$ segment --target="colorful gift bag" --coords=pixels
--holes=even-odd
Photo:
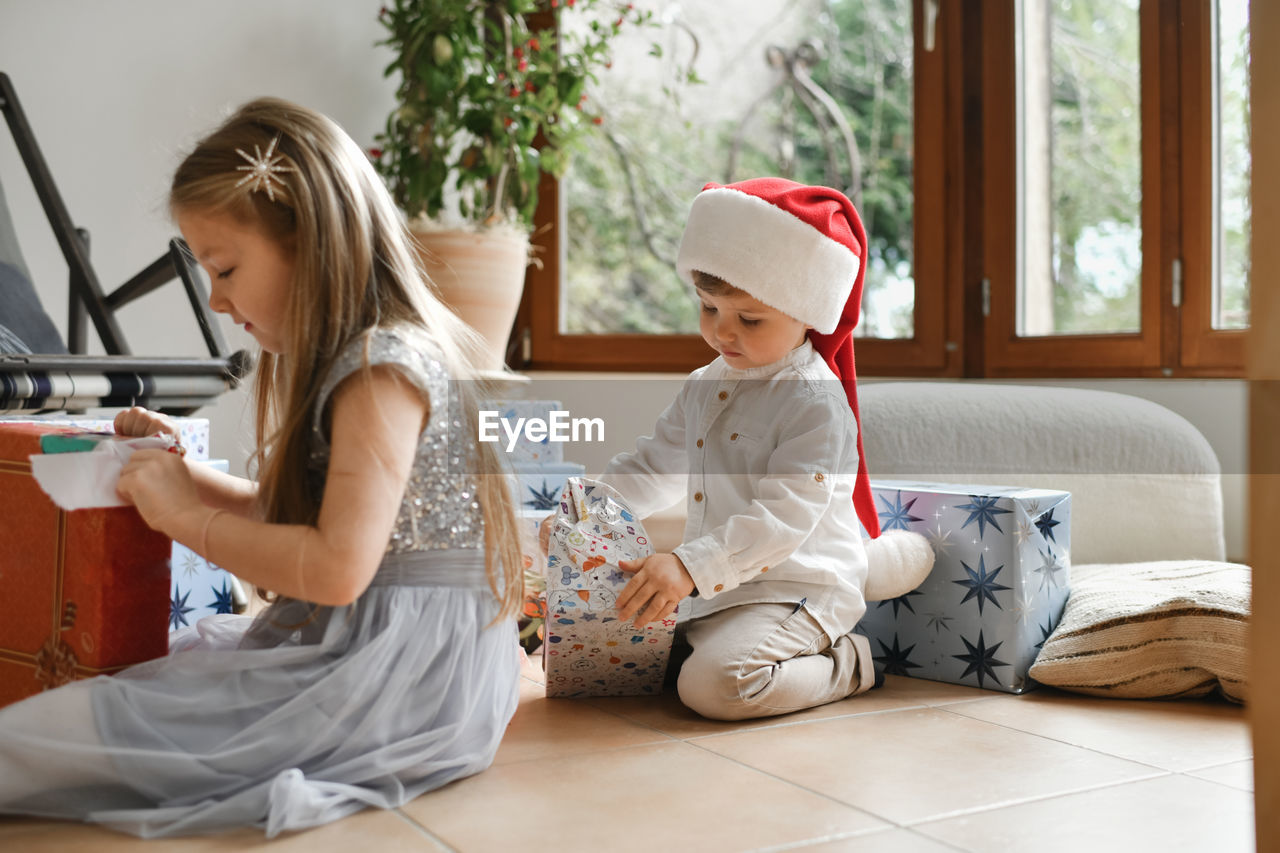
[[[585,478],[571,477],[560,503],[547,563],[546,640],[543,647],[547,695],[555,697],[605,696],[655,694],[661,691],[672,644],[676,615],[639,627],[616,618],[616,598],[632,576],[618,569],[618,561],[638,559],[653,554],[645,531],[617,492],[608,486]]]
[[[78,678],[115,672],[132,664],[166,655],[170,539],[150,529],[131,506],[65,512],[58,509],[32,479],[30,456],[41,453],[41,437],[68,429],[59,425],[0,422],[0,631],[0,706]]]
[[[1037,685],[1027,674],[1042,645],[1059,622],[1069,593],[1070,495],[1063,491],[989,486],[873,481],[872,487],[883,530],[911,530],[927,536],[935,552],[935,566],[920,587],[898,598],[871,603],[856,629],[870,638],[874,660],[886,674],[911,676],[1019,694]]]

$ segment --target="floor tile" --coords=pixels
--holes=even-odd
[[[913,827],[920,832],[975,853],[1005,853],[1012,850],[1034,849],[1038,853],[1099,853],[1145,851],[1200,853],[1251,853],[1254,848],[1252,799],[1248,793],[1181,775],[1170,775],[1043,801],[1027,803]]]
[[[1252,758],[1252,748],[1244,708],[1224,702],[1200,700],[1170,701],[1113,700],[1045,690],[1022,696],[1015,702],[986,700],[950,707],[951,712],[1173,771],[1179,771]]]
[[[788,849],[796,853],[955,853],[955,848],[924,836],[910,829],[893,829],[869,834],[864,834],[833,841],[821,842]]]
[[[648,743],[670,741],[667,736],[649,727],[614,715],[577,700],[546,698],[544,686],[521,679],[519,705],[499,748],[494,763],[499,764],[569,755]]]
[[[699,716],[682,705],[673,690],[656,697],[612,697],[581,700],[596,707],[678,738],[687,738],[757,729],[849,715],[979,700],[989,697],[991,692],[969,687],[919,679],[888,677],[883,687],[845,700],[782,716],[731,722],[710,720]]]
[[[261,850],[276,853],[340,853],[356,849],[375,850],[379,853],[434,853],[447,850],[410,819],[394,811],[370,809],[340,821],[308,830],[283,834],[268,841],[260,830],[242,829],[219,835],[143,841],[135,837],[96,826],[63,822],[0,818],[0,849],[36,853],[60,853],[83,850],[95,853],[136,853],[140,848],[149,853],[230,853]]]
[[[1152,768],[929,707],[824,720],[799,725],[701,738],[687,741],[813,790],[819,791],[891,821],[906,824],[970,810],[1085,789],[1153,775]]]
[[[1188,771],[1188,775],[1208,780],[1246,791],[1254,792],[1254,764],[1253,760],[1248,760]]]
[[[678,841],[679,850],[738,851],[781,846],[809,839],[887,828],[886,824],[860,810],[804,790],[688,744],[675,742],[573,756],[567,761],[524,762],[502,765],[418,798],[402,810],[458,851],[491,851],[533,848],[568,853],[579,851],[621,853],[668,848]]]

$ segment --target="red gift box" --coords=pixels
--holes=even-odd
[[[32,477],[29,456],[40,453],[41,435],[68,431],[66,426],[0,423],[0,707],[75,679],[116,672],[132,664],[167,654],[170,539],[148,527],[133,507],[120,507],[63,512],[48,498]]]

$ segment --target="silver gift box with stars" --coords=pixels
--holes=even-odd
[[[1069,593],[1070,493],[1058,490],[881,480],[871,483],[882,530],[909,530],[926,536],[935,553],[935,565],[918,589],[895,599],[869,603],[857,630],[869,637],[876,666],[885,673],[954,683],[1019,694],[1037,685],[1026,673],[1061,616]]]

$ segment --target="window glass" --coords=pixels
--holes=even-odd
[[[641,28],[618,41],[613,61],[582,107],[600,116],[602,133],[591,136],[561,183],[567,247],[560,291],[560,332],[572,334],[697,333],[697,301],[675,274],[674,262],[688,205],[706,181],[729,182],[768,174],[837,187],[853,197],[864,219],[870,245],[860,335],[909,338],[913,335],[912,218],[912,25],[910,0],[766,0],[682,3],[671,0],[649,0],[635,5],[652,10],[657,28]],[[678,70],[691,66],[702,83],[683,84]]]
[[[1246,0],[1218,0],[1214,5],[1213,109],[1214,113],[1213,158],[1213,209],[1214,297],[1213,327],[1220,329],[1240,329],[1249,326],[1250,218],[1250,196],[1251,164],[1249,131],[1250,105],[1248,82],[1248,10]]]
[[[1142,226],[1140,70],[1138,0],[1035,0],[1018,4],[1018,268],[1018,334],[1026,336],[1127,332],[1139,331]]]

